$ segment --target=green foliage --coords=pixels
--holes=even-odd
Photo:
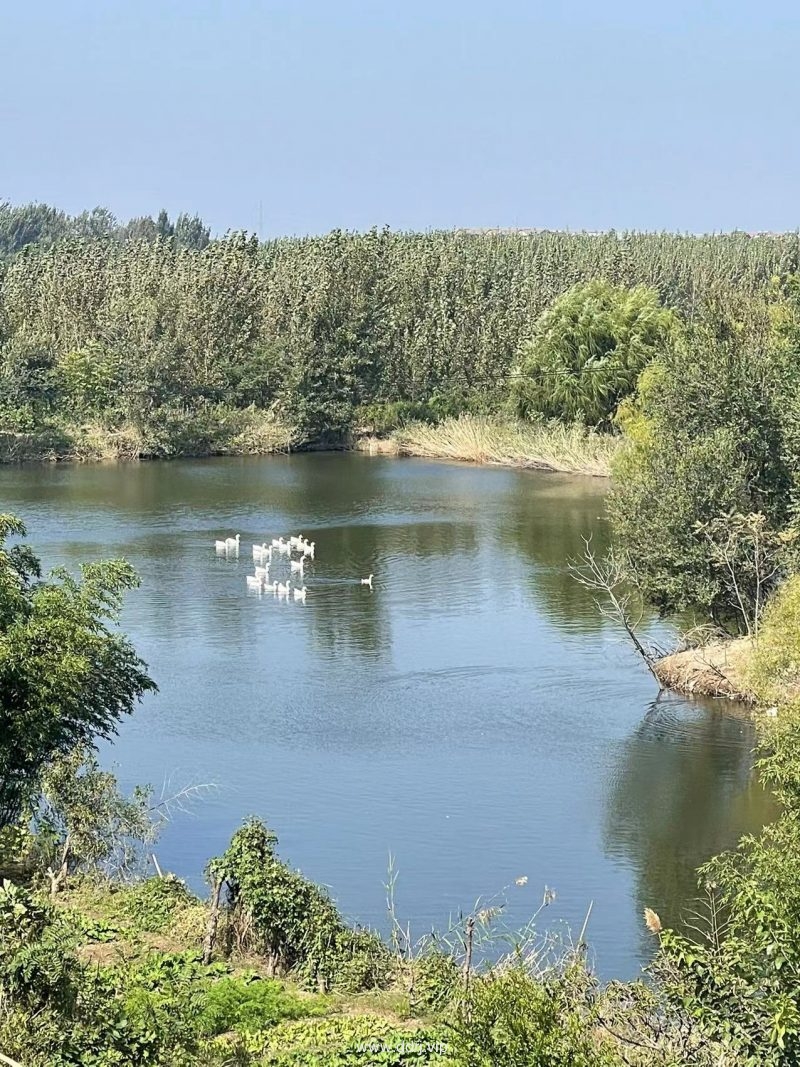
[[[59,360],[56,371],[61,393],[71,413],[79,418],[96,417],[105,414],[113,416],[116,409],[119,392],[123,379],[123,366],[117,353],[105,350],[97,343],[91,342],[84,348],[66,352]]]
[[[541,417],[583,422],[592,426],[608,423],[620,402],[633,392],[640,372],[662,352],[675,332],[675,316],[661,305],[656,291],[640,286],[630,289],[613,286],[600,278],[577,286],[554,301],[537,321],[532,338],[524,343],[512,386],[515,413],[522,418]]]
[[[411,962],[412,974],[412,988],[411,999],[412,1007],[416,1010],[428,1013],[442,1013],[462,986],[462,976],[454,957],[449,953],[430,948]]]
[[[150,815],[151,790],[137,788],[130,798],[120,794],[114,774],[100,770],[95,754],[87,747],[79,746],[47,768],[42,779],[40,801],[34,816],[38,848],[42,865],[49,869],[52,894],[65,886],[68,876],[100,870],[117,874],[130,871],[136,864],[142,846],[156,838],[156,827]]]
[[[374,934],[363,930],[354,930],[346,926],[333,903],[324,891],[282,862],[275,853],[277,838],[260,820],[252,819],[236,831],[226,852],[208,865],[211,875],[227,883],[231,922],[241,948],[249,948],[266,956],[274,973],[294,972],[311,984],[323,989],[336,987],[351,990],[385,985],[391,973],[391,958],[388,950]]]
[[[781,587],[769,603],[764,615],[758,641],[754,647],[749,663],[748,680],[750,687],[760,701],[771,704],[782,703],[800,697],[800,576],[792,575]]]
[[[593,982],[579,964],[562,973],[535,979],[519,964],[474,980],[467,1000],[457,1020],[452,1023],[450,1035],[452,1062],[460,1067],[534,1067],[617,1067],[621,1060],[603,1043],[597,1030],[597,1016],[592,1004]]]
[[[254,1033],[244,1046],[256,1055],[259,1063],[273,1067],[411,1067],[452,1062],[445,1059],[446,1038],[443,1033],[424,1030],[404,1030],[394,1027],[385,1019],[375,1016],[362,1015],[353,1017],[323,1019],[284,1023],[265,1033]]]
[[[12,516],[0,516],[0,826],[13,822],[37,786],[41,774],[52,761],[92,742],[97,737],[110,737],[121,717],[131,712],[137,700],[155,687],[129,641],[114,628],[125,591],[138,584],[134,571],[123,559],[83,565],[80,580],[60,570],[47,581],[41,580],[38,560],[26,545],[7,546],[9,536],[25,536],[25,524]]]
[[[172,875],[161,877],[152,877],[136,883],[124,892],[120,905],[120,914],[130,922],[134,929],[145,932],[158,933],[168,930],[175,920],[177,914],[189,906],[196,904],[197,900],[180,879]]]
[[[746,1065],[791,1064],[800,1056],[800,942],[796,936],[800,917],[800,838],[795,817],[784,816],[757,837],[744,838],[737,850],[714,859],[702,872],[710,898],[706,916],[707,937],[696,941],[667,930],[661,936],[661,955],[657,970],[667,992],[679,1009],[689,1015],[707,1038],[738,1057],[736,1061]]]
[[[720,551],[734,531],[737,516],[761,515],[768,540],[782,531],[790,519],[793,474],[784,415],[786,398],[794,389],[794,373],[771,347],[769,338],[730,319],[709,313],[660,358],[657,373],[649,369],[636,402],[623,413],[622,423],[633,428],[633,438],[617,464],[609,509],[617,536],[628,555],[632,571],[645,597],[667,612],[696,607],[734,629],[742,626],[742,613],[727,567],[721,564]],[[744,581],[745,612],[752,618],[756,596],[752,557],[756,548],[754,538],[734,537],[740,572],[750,570]],[[780,576],[780,568],[772,571],[772,582]]]
[[[743,234],[697,238],[610,233],[605,235],[343,232],[263,243],[239,234],[208,242],[206,229],[197,218],[141,218],[119,227],[109,216],[94,212],[69,221],[64,237],[39,241],[11,258],[0,285],[0,414],[16,432],[37,431],[58,412],[80,421],[88,412],[113,431],[130,422],[144,438],[146,451],[165,456],[212,447],[220,438],[207,432],[187,433],[185,424],[202,423],[208,405],[239,409],[253,404],[299,427],[303,439],[345,435],[358,426],[364,406],[393,404],[425,405],[439,418],[468,412],[493,414],[507,407],[510,375],[544,312],[562,296],[561,333],[576,340],[582,317],[566,315],[575,286],[594,285],[590,336],[598,340],[606,326],[613,332],[613,354],[584,360],[583,386],[593,401],[581,417],[605,420],[668,315],[653,300],[692,316],[698,297],[715,286],[746,302],[775,276],[797,269],[798,247],[794,235],[752,239]],[[553,380],[569,393],[574,376],[560,374]],[[605,304],[602,292],[619,294]],[[386,419],[408,417],[402,409]]]
[[[207,986],[203,994],[198,1023],[200,1032],[206,1036],[214,1036],[230,1031],[250,1032],[262,1030],[285,1019],[298,1019],[322,1013],[328,1006],[322,997],[301,996],[289,990],[281,982],[250,976],[226,976]]]

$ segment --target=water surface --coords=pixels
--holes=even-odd
[[[158,847],[160,862],[201,887],[205,860],[220,851],[243,816],[258,813],[279,833],[281,854],[331,890],[349,918],[384,927],[388,855],[396,857],[396,910],[418,935],[483,899],[506,900],[506,923],[521,925],[538,906],[545,884],[558,894],[539,922],[579,928],[592,902],[588,934],[600,974],[625,978],[635,973],[651,949],[640,915],[645,904],[673,922],[694,905],[694,867],[770,816],[769,803],[752,779],[750,725],[717,705],[657,694],[651,677],[566,569],[587,536],[599,552],[607,545],[602,480],[347,454],[110,466],[9,468],[0,471],[1,507],[21,514],[47,567],[124,554],[139,569],[143,585],[128,600],[123,621],[161,688],[122,728],[118,742],[104,754],[126,785],[149,781],[169,791],[191,782],[215,781],[219,790],[169,826]],[[305,606],[246,594],[252,541],[301,531],[318,545]],[[239,531],[243,538],[239,561],[216,558],[213,540]],[[375,573],[374,592],[357,580]]]

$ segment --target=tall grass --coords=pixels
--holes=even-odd
[[[448,418],[436,426],[418,422],[398,431],[394,436],[400,455],[457,460],[486,464],[495,464],[604,477],[609,475],[612,461],[621,446],[620,438],[554,422],[528,423],[509,422],[486,416],[464,415],[457,418]]]

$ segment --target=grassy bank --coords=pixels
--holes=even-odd
[[[174,424],[164,429],[164,435],[145,434],[131,423],[111,429],[99,423],[74,424],[53,422],[32,433],[0,432],[0,463],[47,462],[121,462],[182,456],[265,455],[325,447],[301,439],[294,427],[256,409],[237,413],[212,411],[204,422],[189,421],[176,433]],[[607,477],[612,461],[622,444],[622,438],[558,423],[517,423],[486,416],[464,415],[435,424],[413,423],[386,436],[367,434],[355,437],[351,448],[374,455],[413,456]]]
[[[290,451],[298,444],[298,437],[293,427],[257,409],[238,411],[210,408],[203,418],[187,418],[179,413],[158,432],[146,433],[130,422],[109,428],[99,422],[73,423],[54,420],[31,432],[0,432],[0,463],[45,462],[120,462],[181,456],[242,455],[263,455]]]
[[[501,421],[497,418],[475,415],[463,415],[457,418],[449,418],[436,425],[416,423],[396,431],[391,438],[392,448],[400,455],[436,458],[605,477],[609,475],[612,461],[621,446],[621,438],[591,431],[579,426],[568,426],[553,422],[529,423]]]

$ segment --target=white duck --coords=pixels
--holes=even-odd
[[[305,562],[305,557],[302,557],[298,560],[290,560],[290,568],[291,572],[298,572],[302,580],[303,574]]]
[[[240,536],[238,533],[235,537],[231,538],[226,538],[225,543],[227,550],[235,550],[238,554],[240,540]]]
[[[304,586],[300,589],[295,588],[293,591],[294,600],[304,603],[306,600],[307,588],[308,587]]]

